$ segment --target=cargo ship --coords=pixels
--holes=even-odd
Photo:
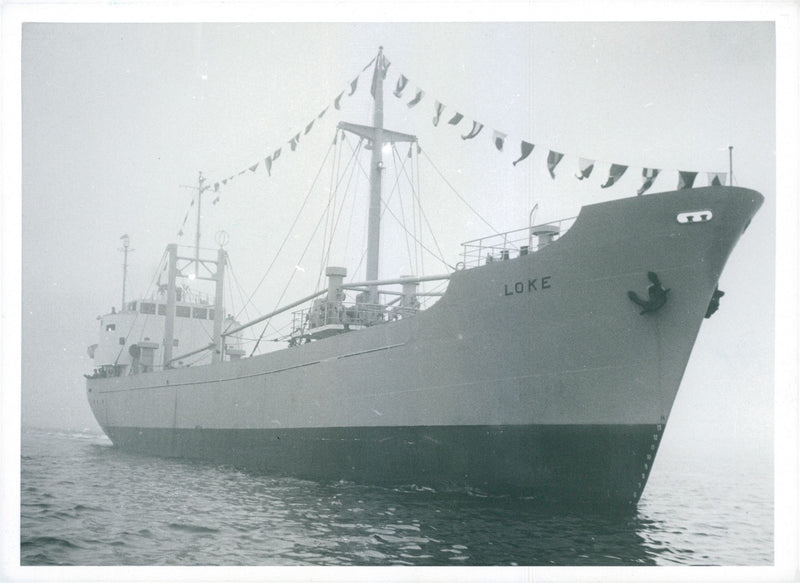
[[[489,235],[463,244],[462,262],[441,274],[379,278],[382,150],[385,143],[416,143],[416,137],[383,128],[383,83],[387,63],[379,50],[372,79],[373,125],[340,122],[336,130],[357,136],[370,150],[370,196],[365,279],[351,282],[347,268],[331,264],[325,267],[326,287],[244,324],[227,315],[223,286],[228,261],[222,238],[215,253],[200,252],[199,237],[194,251],[168,244],[163,263],[167,279],[151,296],[127,303],[99,317],[99,341],[89,349],[96,369],[86,379],[88,401],[97,420],[114,445],[127,451],[207,461],[309,480],[459,489],[524,496],[547,502],[633,508],[641,498],[701,323],[716,311],[722,294],[717,284],[730,253],[764,200],[753,190],[719,184],[629,197],[584,206],[576,217]],[[285,348],[261,354],[243,350],[244,330],[294,310]],[[189,277],[211,281],[213,297],[194,294],[179,283]],[[421,283],[442,282],[432,304],[423,309]]]

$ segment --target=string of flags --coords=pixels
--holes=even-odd
[[[608,176],[600,188],[609,188],[619,181],[629,168],[627,164],[609,163]],[[643,168],[641,176],[642,182],[636,194],[642,195],[651,187],[658,176],[663,173],[665,169]],[[578,159],[578,171],[575,177],[579,180],[588,179],[599,161],[576,155]],[[565,153],[547,148],[547,168],[551,178],[556,179],[556,169],[565,157]],[[700,172],[677,170],[678,180],[677,189],[692,188]],[[534,143],[521,139],[519,143],[519,156],[511,163],[515,167],[529,157],[536,147]],[[505,151],[509,135],[494,128],[492,132],[492,143],[499,152]],[[433,125],[438,127],[441,120],[449,118],[445,113],[446,107],[440,100],[434,100]],[[471,128],[460,136],[464,141],[476,138],[484,128],[484,124],[474,119]],[[403,99],[403,95],[409,84],[409,80],[405,75],[399,74],[393,94],[399,99]],[[713,186],[726,184],[727,172],[707,172],[708,185]],[[417,86],[413,97],[406,104],[408,108],[416,108],[425,97],[425,91]],[[459,112],[453,112],[446,124],[456,126],[462,122],[464,115]]]
[[[297,132],[282,145],[261,160],[226,178],[214,182],[212,188],[215,193],[219,193],[224,187],[228,185],[236,178],[249,172],[256,173],[263,163],[264,168],[268,175],[272,174],[273,165],[280,157],[287,145],[292,152],[296,151],[300,144],[301,138],[311,132],[317,120],[322,119],[330,109],[330,105],[328,105],[305,125],[303,130]],[[352,97],[358,89],[359,80],[362,74],[371,68],[375,62],[374,57],[349,84],[347,89],[340,92],[334,99],[332,103],[335,110],[340,110],[342,106],[342,100],[346,97]],[[390,63],[384,57],[382,70],[384,77]],[[211,203],[215,204],[220,201],[218,195]]]

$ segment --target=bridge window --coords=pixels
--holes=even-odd
[[[207,308],[198,308],[196,307],[192,309],[192,317],[198,319],[206,319],[207,317],[207,312],[208,312]]]
[[[116,325],[112,323],[113,324],[107,324],[105,328],[106,331],[114,331],[116,327]]]
[[[191,311],[189,306],[176,306],[176,316],[179,317],[189,318],[191,315]]]
[[[164,304],[158,304],[158,314],[161,315],[165,315],[166,313],[166,305]]]
[[[125,337],[119,337],[119,344],[121,345],[125,345]]]
[[[147,314],[156,314],[156,306],[154,303],[146,302],[141,302],[140,307],[140,313]]]

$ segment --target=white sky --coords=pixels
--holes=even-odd
[[[786,75],[786,55],[776,65],[776,25],[772,22],[788,4],[746,5],[741,19],[767,18],[766,22],[407,24],[62,24],[44,21],[160,21],[186,17],[156,10],[142,20],[120,7],[94,9],[89,18],[64,8],[21,16],[6,7],[5,33],[19,20],[39,21],[21,28],[22,170],[20,183],[4,179],[3,224],[18,228],[21,208],[22,423],[71,427],[96,427],[85,399],[83,373],[92,371],[85,347],[95,342],[96,316],[120,302],[122,233],[130,234],[129,300],[145,291],[167,242],[192,243],[193,217],[179,242],[176,235],[191,199],[190,189],[201,169],[212,183],[248,167],[282,146],[271,179],[264,174],[263,166],[222,191],[219,206],[204,205],[204,245],[212,247],[212,236],[220,228],[230,233],[232,264],[244,289],[253,289],[304,196],[333,136],[332,124],[340,120],[368,123],[368,75],[362,75],[354,98],[346,98],[340,119],[330,112],[290,153],[286,142],[333,100],[374,56],[380,44],[391,62],[388,85],[402,72],[411,80],[402,101],[387,94],[387,127],[419,135],[422,146],[463,197],[500,231],[526,226],[528,211],[538,201],[541,221],[575,215],[582,204],[631,195],[639,185],[642,166],[664,168],[652,191],[671,190],[677,183],[677,169],[701,171],[696,184],[705,185],[705,171],[728,171],[728,145],[733,145],[735,184],[759,190],[767,200],[734,251],[719,287],[726,292],[716,316],[704,322],[669,423],[664,448],[712,450],[720,446],[764,456],[772,450],[775,372],[776,214],[795,213],[795,205],[776,186],[776,151],[796,152],[796,95],[782,109],[777,129],[785,139],[776,145],[776,72]],[[489,233],[446,187],[426,177],[422,193],[440,245],[456,262],[460,242]],[[19,281],[19,242],[4,228],[4,323],[14,323],[14,284]],[[271,310],[297,258],[298,246],[256,300],[262,311]],[[466,115],[457,132],[451,127],[432,128],[433,100]],[[796,326],[796,288],[778,288],[780,325]],[[600,190],[608,162],[629,164],[631,169],[614,188]],[[289,299],[314,291],[318,257],[295,280],[298,286]],[[583,184],[574,179],[578,155],[606,162]],[[795,20],[778,21],[779,41],[789,31],[789,65],[796,64]],[[4,138],[4,169],[18,160],[14,145],[21,140],[7,129]],[[567,153],[552,181],[545,168],[547,148]],[[779,377],[792,390],[796,360],[791,351],[778,353],[787,369]],[[537,144],[532,157],[512,168],[520,138]],[[490,139],[493,128],[508,134],[507,153],[495,152]],[[487,126],[475,140],[458,137],[475,118]],[[422,104],[411,111],[404,105],[418,86],[427,92]],[[781,282],[796,281],[796,264],[779,263]],[[6,52],[4,80],[12,83],[18,62]],[[223,16],[241,22],[254,21],[245,7]],[[406,267],[401,258],[381,275],[398,276]],[[5,329],[6,356],[14,352],[14,334]],[[508,5],[498,5],[496,16],[515,19]],[[778,243],[796,243],[793,225]],[[681,15],[713,18],[714,11]],[[447,20],[448,6],[433,12]],[[636,18],[635,10],[618,18]]]

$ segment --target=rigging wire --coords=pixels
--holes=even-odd
[[[403,222],[388,206],[384,206],[384,211],[389,213],[398,223],[401,226],[408,236],[411,236],[422,248],[435,257],[447,268],[452,270],[455,266],[449,265],[442,255],[437,256],[435,252],[429,248],[420,241],[413,236],[405,227]],[[440,254],[441,252],[440,248],[439,250]],[[437,246],[438,249],[438,243]]]
[[[230,256],[227,257],[228,270],[231,276],[228,280],[229,288],[229,295],[233,301],[233,292],[230,281],[232,279],[238,293],[240,302],[242,302],[242,309],[239,311],[240,315],[243,311],[246,319],[251,319],[247,309],[248,303],[258,310],[255,305],[247,300],[244,299],[244,289],[239,281],[232,264]]]
[[[430,235],[433,240],[438,252],[438,255],[425,246],[420,242],[420,246],[444,264],[447,268],[453,269],[453,267],[448,264],[444,258],[445,254],[443,253],[436,237],[433,229],[422,207],[421,201],[417,195],[417,192],[412,189],[412,192],[417,199],[420,214],[428,228]]]
[[[238,285],[238,281],[234,272],[232,264],[229,257],[227,257],[228,273],[229,271],[231,277],[227,277],[225,278],[228,288],[228,296],[231,301],[231,305],[226,308],[223,303],[223,314],[226,316],[222,319],[224,323],[228,313],[233,313],[235,310],[233,309],[234,293],[233,284],[235,283],[240,293],[240,302],[242,297],[241,289]],[[243,312],[247,318],[247,306],[244,302],[240,312]],[[224,342],[225,338],[220,339]],[[237,320],[233,319],[234,323]],[[224,345],[223,347],[222,346],[224,352]]]
[[[417,201],[420,197],[414,197],[412,188],[412,196],[411,203],[412,225],[415,235],[421,238],[422,234],[417,221]],[[419,185],[419,178],[418,171],[415,176],[414,167],[414,162],[413,151],[415,144],[409,144],[409,149],[407,157],[411,160],[411,174],[412,180],[416,180],[417,189],[420,190]],[[416,273],[425,273],[420,271],[420,257],[422,250],[420,246],[415,246],[414,259],[414,265],[413,267]]]
[[[399,203],[403,224],[403,229],[406,234],[405,240],[408,256],[410,269],[413,269],[414,259],[412,255],[410,242],[409,241],[409,232],[406,226],[406,221],[402,193],[399,198]],[[397,149],[396,144],[392,143],[392,154],[394,163],[395,175],[395,184],[399,191],[399,183],[401,167],[405,168],[405,160],[401,160]],[[410,234],[411,238],[416,241],[415,234]]]
[[[318,271],[318,277],[314,292],[319,290],[321,279],[321,272],[323,271],[325,263],[325,243],[327,239],[328,227],[328,219],[326,218],[325,228],[323,234],[323,240],[320,251],[320,267]],[[335,150],[331,167],[331,173],[328,187],[329,199],[328,205],[330,205],[331,198],[335,197],[334,179],[337,166],[337,155],[341,149],[337,147]],[[335,135],[339,136],[337,128]]]
[[[444,254],[441,249],[436,238],[433,230],[426,216],[422,210],[421,203],[419,203],[420,212],[426,223],[431,236],[433,239],[438,251],[438,255],[422,243],[420,239],[412,235],[415,241],[426,251],[443,263],[448,269],[453,269],[453,266],[449,265],[444,258]],[[388,206],[394,194],[395,190],[393,189],[385,200],[381,199],[382,205],[381,218],[388,211],[408,233],[402,222],[390,211]],[[364,250],[361,255],[359,261],[354,272],[358,272],[366,256],[366,250],[362,239],[362,247]],[[358,166],[365,177],[369,177],[359,160]],[[404,170],[404,173],[411,184],[411,180],[408,175]],[[414,192],[413,185],[412,192]]]
[[[324,264],[326,264],[330,261],[331,249],[333,246],[333,235],[338,227],[345,207],[345,203],[348,198],[348,194],[354,190],[350,190],[350,184],[355,174],[355,163],[350,169],[350,175],[348,179],[347,184],[344,190],[344,195],[339,206],[339,211],[336,215],[327,249],[325,251],[325,259]],[[363,144],[363,139],[359,141],[359,143],[351,158],[357,157]],[[322,271],[321,269],[319,277],[322,277]],[[347,252],[347,246],[345,247],[345,255]],[[353,215],[352,211],[350,216],[351,220]],[[348,167],[350,167],[350,163],[348,161]],[[350,231],[348,227],[348,236]],[[318,286],[317,291],[320,290]],[[347,240],[346,241],[345,245],[347,245]],[[352,225],[352,220],[350,224]]]
[[[325,264],[325,246],[328,236],[328,231],[331,214],[330,208],[332,204],[335,208],[336,191],[333,187],[334,179],[334,173],[336,169],[336,156],[334,153],[334,161],[331,170],[331,179],[329,189],[328,201],[326,208],[330,212],[326,212],[325,219],[325,224],[323,232],[322,241],[320,252],[320,266],[318,273],[317,283],[315,288],[315,292],[318,291],[321,279],[321,273],[323,272]]]
[[[348,192],[350,192],[350,185],[356,165],[351,166],[351,162],[357,159],[363,145],[364,139],[360,138],[356,147],[351,149],[351,156],[345,167],[345,171],[350,168],[350,175],[345,190],[345,195],[341,202],[338,213],[330,231],[330,237],[327,242],[327,248],[324,241],[323,239],[323,255],[316,286],[315,292],[319,291],[322,276],[325,266],[329,260],[335,231],[338,225]],[[343,172],[338,181],[332,180],[335,184],[334,189],[337,193],[344,179]],[[342,148],[337,148],[337,151],[341,154]],[[339,165],[339,173],[341,168]]]
[[[350,198],[351,200],[349,219],[346,232],[344,238],[344,245],[343,256],[347,257],[350,247],[351,235],[355,213],[356,196],[350,197],[345,194],[345,199]],[[358,191],[358,180],[361,175],[355,171],[360,167],[357,163],[353,163],[351,167],[348,161],[349,174],[347,178],[347,183],[345,187],[345,193],[355,193]],[[358,157],[363,145],[363,139],[360,139],[356,147],[351,149],[351,161],[358,162]],[[337,225],[345,208],[343,200],[337,219]],[[330,255],[330,245],[328,251],[328,258]]]
[[[405,161],[396,165],[394,186],[388,198],[383,203],[382,215],[388,212],[404,230],[409,261],[413,264],[424,269],[424,250],[437,258],[447,268],[454,269],[446,260],[426,214],[423,209],[418,190],[414,188],[413,176],[420,180],[419,155],[415,165],[412,157],[410,176]],[[300,257],[301,262],[320,226],[324,221],[321,263],[316,289],[319,289],[325,262],[329,260],[335,231],[345,206],[345,200],[338,200],[338,189],[341,184],[343,177],[337,183],[335,178],[337,171],[341,172],[341,164],[342,148],[336,148],[331,179],[331,187],[327,205]],[[308,202],[324,166],[336,141],[327,150],[320,168],[299,210],[272,261],[256,287],[236,317],[243,312],[274,266]],[[400,209],[402,217],[398,217],[388,206],[395,191],[400,192],[399,181],[401,174],[407,178],[411,187],[412,197],[416,204],[412,206],[412,232],[408,228],[401,194]],[[446,178],[426,153],[423,153],[431,166],[459,199],[482,221],[497,234],[497,229],[492,225],[466,201]],[[369,176],[358,158],[363,139],[352,150],[352,155],[346,166],[350,168],[350,162],[355,160],[349,175],[348,186],[356,174],[357,167],[364,176]],[[427,227],[436,247],[438,254],[423,243],[421,239],[421,234],[423,224]],[[254,354],[272,322],[270,318],[260,334],[250,355]],[[280,304],[297,271],[293,271],[276,305]],[[409,238],[413,239],[417,244],[418,253],[411,253]],[[401,158],[395,144],[392,144],[393,158],[396,162]],[[366,255],[364,250],[355,271],[360,269]],[[352,225],[352,214],[351,219],[348,234]],[[418,155],[422,150],[418,147]]]
[[[320,226],[328,211],[327,204],[322,215],[318,221],[311,234],[306,245],[301,254],[296,264],[300,265],[312,242]],[[292,282],[297,271],[295,268],[292,272],[286,285],[277,301],[274,309],[277,309]],[[272,318],[267,321],[250,355],[251,357],[258,348],[263,337],[266,332]],[[307,201],[313,191],[322,169],[322,166],[317,173],[314,180],[311,185],[305,200]],[[330,147],[322,163],[324,165],[330,152]]]
[[[300,265],[313,240],[315,235],[318,230],[327,211],[326,209],[318,221],[311,235],[296,264]],[[286,285],[276,303],[274,309],[278,308],[290,286],[297,271],[295,268],[292,272]],[[267,321],[250,356],[254,354],[267,330],[267,328],[270,324],[271,318],[267,320]]]
[[[356,164],[350,166],[350,162],[357,158],[363,146],[363,137],[352,152],[351,158],[346,168],[350,168],[350,172],[345,190],[345,194],[342,200],[337,214],[329,243],[326,251],[325,260],[326,264],[330,259],[330,255],[333,242],[333,233],[337,228],[345,207],[345,202],[348,198],[348,193],[355,191],[355,188],[351,189],[350,187],[353,177],[358,175],[355,174]],[[349,241],[349,234],[352,223],[353,212],[350,213],[351,220],[348,226],[348,235],[346,239],[345,256],[347,249],[347,244]],[[340,184],[341,184],[341,179],[337,185]]]
[[[415,198],[417,204],[416,204],[418,227],[421,239],[423,235],[422,210],[422,201],[421,197],[422,189],[419,158],[420,149],[418,144],[417,144],[415,160],[416,162],[416,173],[417,195]],[[419,273],[425,273],[425,255],[420,247],[418,251],[419,255]],[[427,283],[423,284],[423,290],[427,285]],[[412,172],[414,168],[412,165]]]
[[[390,203],[395,192],[395,188],[393,188],[386,199],[381,198],[382,209],[381,212],[381,219],[387,211],[389,202]],[[355,272],[358,272],[366,256],[366,246],[363,239],[366,237],[366,230],[362,232],[362,242],[361,247],[363,250],[359,262],[356,267]],[[368,174],[359,160],[358,165],[362,175],[369,180]]]
[[[366,245],[365,240],[367,236],[367,229],[362,229],[362,237],[360,247],[362,251],[359,261],[355,268],[354,273],[358,273],[364,260],[366,256]],[[357,166],[354,165],[353,172],[355,173],[356,166],[360,171],[360,175],[367,179],[369,182],[369,175],[363,166],[360,159],[356,158]],[[348,228],[348,241],[349,237],[350,228]],[[351,227],[352,225],[352,214],[351,216]]]
[[[313,240],[313,238],[320,225],[325,214],[323,213],[313,231],[301,255],[296,264],[300,265]],[[274,309],[278,308],[290,286],[298,269],[294,269],[291,274],[288,281],[276,303]],[[250,355],[253,356],[265,334],[268,327],[271,323],[272,318],[269,318],[266,322],[264,327]]]
[[[291,332],[294,328],[294,324],[291,320],[287,320],[283,324],[278,327],[272,325],[273,333],[265,339],[266,341],[277,342],[286,340],[291,337]],[[249,339],[249,341],[255,342],[261,339],[254,337]]]
[[[424,150],[422,153],[434,169],[453,192],[475,215],[497,234],[499,231],[493,226],[464,199],[442,173],[427,154]]]
[[[287,233],[276,252],[274,257],[261,279],[251,294],[247,302],[250,302],[271,271],[277,260],[279,258],[284,247],[291,235],[293,230],[303,213],[303,211],[310,198],[317,180],[322,169],[322,166],[315,177],[310,189],[306,196]],[[328,149],[323,160],[323,166],[333,148],[333,144],[331,144]],[[241,311],[235,317],[237,320],[241,313]]]

